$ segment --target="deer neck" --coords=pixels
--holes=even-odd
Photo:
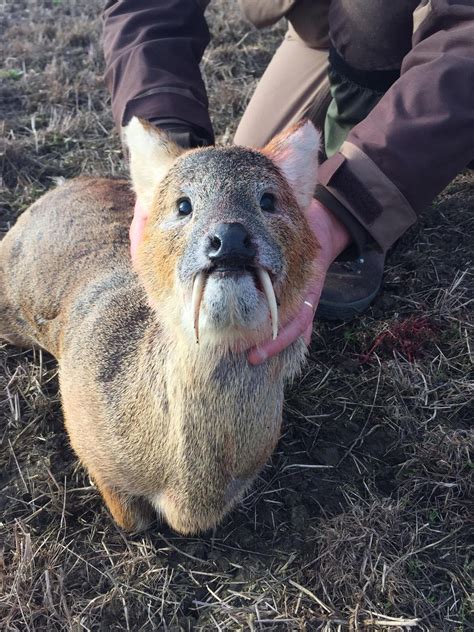
[[[254,366],[249,363],[246,352],[238,353],[217,348],[202,348],[193,341],[178,336],[168,338],[167,343],[161,349],[156,360],[159,365],[159,373],[163,375],[170,409],[175,411],[178,416],[197,414],[201,416],[234,418],[243,416],[250,417],[261,414],[265,406],[269,409],[281,407],[284,384],[299,371],[305,356],[305,344],[300,340],[279,355],[258,366]]]

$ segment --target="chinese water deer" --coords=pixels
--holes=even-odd
[[[135,197],[126,180],[86,177],[75,178],[44,195],[25,212],[0,244],[0,337],[13,344],[41,346],[57,358],[64,419],[72,447],[95,482],[115,521],[127,531],[148,527],[157,512],[179,533],[197,533],[216,525],[248,488],[270,455],[278,439],[281,426],[284,382],[302,367],[306,346],[301,338],[282,353],[258,366],[248,364],[246,349],[274,335],[279,323],[287,321],[300,308],[317,246],[303,214],[315,186],[319,137],[311,122],[299,124],[278,137],[260,152],[239,146],[182,150],[157,129],[134,118],[125,130],[134,191],[151,212],[133,270],[129,254],[128,231]]]

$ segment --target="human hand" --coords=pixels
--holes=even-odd
[[[130,249],[132,262],[135,267],[136,264],[136,256],[138,247],[143,238],[144,229],[150,213],[144,208],[137,198],[135,205],[133,219],[129,230],[130,244]]]
[[[250,363],[256,365],[263,363],[266,359],[277,354],[294,342],[302,334],[307,345],[309,345],[311,339],[313,318],[319,301],[327,270],[334,260],[350,243],[350,236],[347,230],[339,220],[322,204],[314,198],[305,214],[310,227],[320,244],[320,249],[313,263],[313,269],[307,293],[299,311],[292,321],[285,324],[279,332],[276,339],[267,341],[257,347],[250,349],[248,357]]]

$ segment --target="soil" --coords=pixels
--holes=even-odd
[[[242,504],[214,531],[198,538],[180,537],[162,523],[144,534],[125,535],[112,522],[98,494],[72,452],[63,428],[54,360],[42,352],[0,347],[0,430],[2,442],[0,457],[0,624],[4,630],[402,630],[469,630],[469,562],[467,544],[472,482],[472,300],[473,175],[469,169],[455,179],[390,253],[382,292],[368,312],[350,324],[316,322],[308,363],[301,377],[287,391],[284,430],[275,454]],[[100,47],[100,2],[23,0],[7,6],[3,17],[8,54],[0,71],[2,113],[2,199],[0,231],[6,232],[22,211],[60,178],[84,173],[118,175],[127,173],[102,80],[103,63]],[[259,33],[241,19],[235,6],[221,0],[210,5],[208,19],[213,38],[203,62],[213,119],[220,142],[229,142],[250,95],[285,31],[282,24]]]

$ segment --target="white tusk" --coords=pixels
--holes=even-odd
[[[199,323],[200,309],[205,283],[206,278],[204,272],[198,272],[195,277],[193,286],[192,301],[193,322],[196,341],[196,343],[199,343]]]
[[[272,335],[273,339],[276,339],[278,332],[278,309],[274,289],[268,272],[262,268],[257,268],[256,272],[263,289],[266,298],[269,306],[270,313],[272,324]]]

